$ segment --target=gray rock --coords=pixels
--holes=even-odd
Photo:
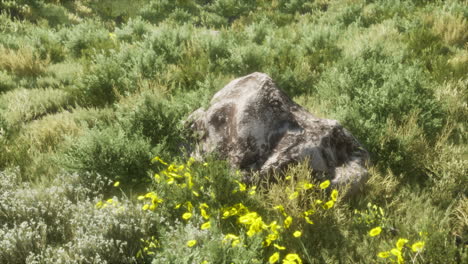
[[[261,73],[254,73],[234,80],[214,95],[207,110],[199,109],[190,115],[189,122],[190,128],[199,134],[199,140],[195,156],[216,151],[222,158],[226,158],[232,165],[244,171],[265,173],[285,169],[289,164],[299,162],[307,159],[316,177],[327,177],[336,185],[341,185],[349,183],[356,189],[368,176],[366,164],[369,158],[368,153],[351,134],[335,120],[317,118],[295,103],[283,92],[277,87],[268,75]]]

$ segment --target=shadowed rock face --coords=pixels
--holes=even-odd
[[[221,90],[215,94],[208,109],[199,109],[192,113],[189,119],[191,129],[200,134],[200,141],[194,154],[198,155],[215,151],[228,160],[234,166],[245,171],[257,171],[261,173],[284,169],[288,164],[295,163],[308,159],[315,175],[319,177],[328,177],[335,184],[351,183],[355,188],[367,178],[367,172],[365,165],[368,160],[368,154],[354,137],[335,120],[317,118],[295,103],[284,93],[278,89],[270,77],[262,73],[254,73],[232,81]]]

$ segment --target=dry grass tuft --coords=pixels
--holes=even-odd
[[[43,74],[50,62],[49,58],[42,60],[36,55],[31,47],[21,47],[17,50],[8,49],[0,45],[0,69],[6,70],[13,73],[18,75],[31,76],[37,76]]]
[[[468,40],[468,23],[466,19],[460,15],[455,15],[447,13],[440,14],[442,15],[434,17],[433,26],[432,28],[435,33],[442,38],[443,41],[448,45],[458,45],[463,46]]]
[[[4,110],[5,119],[9,125],[15,125],[35,119],[37,119],[45,114],[57,112],[63,107],[69,104],[69,96],[64,90],[50,89],[17,89],[3,94],[0,98],[0,110]]]
[[[65,138],[67,136],[77,136],[81,130],[81,125],[77,122],[72,113],[65,111],[60,113],[52,115],[48,115],[42,119],[36,120],[28,124],[22,131],[20,138],[21,141],[32,146],[42,152],[53,152]]]

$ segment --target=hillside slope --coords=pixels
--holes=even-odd
[[[466,125],[468,121],[468,8],[466,1],[328,0],[307,1],[303,0],[176,0],[20,0],[0,2],[0,263],[264,263],[277,261],[287,263],[340,263],[468,263],[468,151]],[[359,196],[345,200],[341,199],[342,190],[331,190],[309,178],[305,164],[290,167],[287,178],[246,186],[240,182],[240,176],[214,157],[202,162],[192,162],[180,147],[192,139],[181,122],[195,109],[208,103],[213,94],[233,79],[256,71],[266,73],[294,100],[318,116],[339,120],[370,152],[373,165],[370,179]]]

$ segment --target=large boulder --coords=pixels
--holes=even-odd
[[[201,108],[192,113],[188,119],[191,129],[199,134],[199,141],[194,155],[215,152],[227,160],[234,166],[247,172],[256,172],[265,173],[284,169],[289,164],[307,160],[315,175],[321,179],[327,177],[336,185],[341,185],[349,183],[354,187],[358,187],[367,177],[366,163],[369,157],[368,153],[352,135],[335,120],[317,118],[295,103],[283,92],[279,89],[268,75],[261,73],[254,73],[234,80],[214,95],[207,110]]]

